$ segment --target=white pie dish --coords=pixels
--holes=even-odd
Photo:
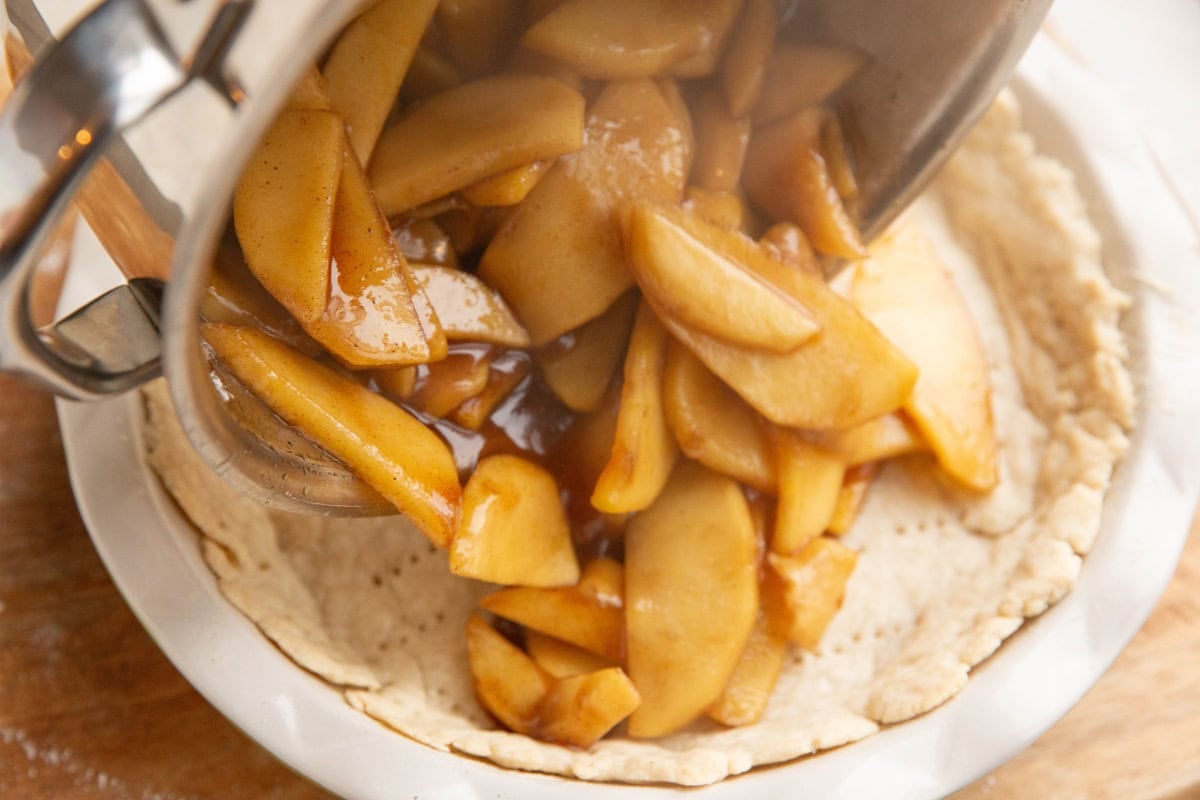
[[[1190,357],[1197,339],[1191,320],[1200,297],[1196,252],[1183,216],[1163,185],[1137,133],[1100,86],[1043,38],[1024,61],[1016,87],[1039,149],[1075,170],[1106,243],[1106,259],[1115,281],[1137,299],[1126,325],[1134,350],[1140,409],[1132,449],[1118,473],[1106,507],[1103,529],[1073,594],[1010,641],[975,673],[961,696],[923,718],[892,728],[857,744],[776,768],[762,770],[698,792],[706,797],[791,796],[800,784],[814,797],[934,797],[946,794],[1008,759],[1054,722],[1091,686],[1145,619],[1169,579],[1186,535],[1200,481],[1200,462],[1186,444],[1200,414],[1200,385]],[[95,406],[60,405],[63,433],[79,505],[98,549],[135,612],[183,674],[230,719],[299,772],[348,797],[644,798],[672,793],[664,788],[591,785],[510,771],[429,749],[385,728],[346,706],[339,693],[296,667],[223,599],[199,552],[195,535],[143,463],[137,426],[138,404],[129,398]],[[82,247],[61,304],[68,309],[113,281]]]

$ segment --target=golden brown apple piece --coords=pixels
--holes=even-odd
[[[689,348],[705,365],[770,421],[783,426],[819,430],[850,427],[901,407],[916,381],[916,367],[849,303],[834,293],[823,280],[783,264],[770,257],[763,248],[740,234],[724,231],[678,209],[658,207],[656,213],[722,257],[745,268],[761,280],[787,294],[810,312],[822,332],[791,353],[772,353],[756,348],[740,347],[687,326],[659,308],[661,320],[671,334]]]
[[[686,3],[675,0],[569,0],[545,16],[527,31],[521,41],[525,47],[551,56],[570,65],[585,77],[602,80],[633,79],[663,74],[674,64],[710,49],[718,49],[741,3],[731,0],[692,0]]]
[[[461,490],[454,460],[446,444],[423,424],[394,403],[254,329],[222,325],[204,324],[201,333],[215,354],[242,384],[291,426],[298,428],[326,451],[345,462],[361,479],[390,501],[439,547],[448,545],[457,519]]]
[[[615,371],[625,353],[640,298],[636,292],[629,292],[617,300],[604,314],[579,328],[566,334],[553,343],[537,351],[535,355],[545,381],[566,406],[575,411],[588,412],[596,410],[601,403]]]
[[[450,57],[463,74],[469,77],[476,77],[493,72],[498,68],[503,58],[512,48],[517,38],[523,10],[521,0],[442,0],[438,4],[439,29]]]
[[[593,595],[574,587],[548,588],[514,587],[500,590],[482,598],[481,607],[513,622],[577,646],[617,664],[622,662],[624,654],[624,616],[622,605],[603,604]]]
[[[532,75],[500,75],[461,85],[413,107],[383,132],[370,165],[370,179],[384,212],[390,217],[468,186],[483,178],[535,161],[578,150],[582,143],[584,102],[579,93],[555,79]]]
[[[737,193],[710,190],[695,186],[687,187],[683,209],[725,230],[734,231],[744,230],[747,226],[748,211],[741,197]]]
[[[451,413],[452,421],[471,430],[479,430],[485,422],[526,377],[530,371],[531,363],[528,354],[522,351],[510,350],[499,355],[490,364],[487,386],[481,392],[464,402]]]
[[[354,20],[340,35],[324,65],[323,72],[333,106],[342,115],[352,149],[362,165],[368,162],[384,123],[394,104],[417,47],[439,3],[435,0],[383,0]]]
[[[529,735],[535,734],[542,705],[554,681],[531,660],[524,652],[476,615],[471,615],[466,626],[468,661],[476,694],[481,704],[504,725],[511,730]]]
[[[266,289],[302,324],[316,321],[325,310],[330,288],[331,229],[344,155],[342,120],[334,113],[318,110],[288,110],[279,115],[259,145],[240,180],[235,193],[233,215],[235,229],[250,270]]]
[[[775,438],[779,487],[775,529],[771,541],[771,551],[787,555],[801,551],[807,544],[824,532],[833,516],[846,469],[845,464],[837,455],[807,441],[794,431],[777,430]]]
[[[654,81],[644,80],[608,84],[589,109],[586,144],[581,151],[561,158],[498,232],[482,258],[478,275],[500,292],[530,333],[535,346],[543,346],[603,314],[634,283],[623,253],[616,213],[623,200],[643,199],[674,204],[681,200],[690,163],[684,131],[677,111]]]
[[[474,275],[453,268],[414,264],[409,269],[433,307],[448,340],[486,342],[513,348],[528,347],[530,340],[528,334],[516,319],[499,294]]]
[[[752,115],[755,126],[769,124],[804,109],[820,105],[857,74],[867,60],[862,54],[846,48],[821,45],[784,43],[776,46],[767,65],[760,96],[754,106]]]
[[[836,114],[830,114],[826,119],[821,130],[821,152],[826,162],[831,181],[842,199],[847,202],[857,199],[859,192],[858,182],[853,169],[847,142],[843,130]]]
[[[518,456],[496,455],[480,460],[464,489],[458,528],[450,547],[450,569],[454,574],[500,584],[532,587],[573,586],[579,581],[580,571],[573,548],[569,526],[554,477],[543,468]]]
[[[860,259],[868,255],[864,244],[834,185],[821,150],[820,131],[828,112],[819,108],[810,108],[754,130],[744,168],[744,185],[751,200],[776,220],[797,222],[817,251],[846,259]]]
[[[747,116],[758,101],[762,91],[768,63],[775,48],[778,23],[778,9],[776,0],[747,0],[740,18],[731,36],[722,64],[721,81],[730,114],[735,117]],[[788,79],[798,79],[798,75]]]
[[[629,734],[638,739],[666,735],[691,722],[720,697],[750,636],[758,606],[756,539],[749,508],[738,484],[694,462],[683,461],[655,503],[634,517],[626,533],[625,602],[629,675],[642,697],[642,703],[629,719]]]
[[[990,400],[989,367],[971,313],[933,248],[914,225],[897,230],[877,245],[876,257],[856,270],[852,293],[854,304],[920,367],[920,376],[905,409],[947,473],[971,489],[986,491],[997,483],[997,451]]]
[[[783,556],[773,553],[768,556],[770,567],[783,579],[790,620],[788,638],[794,643],[809,650],[815,650],[833,618],[842,605],[848,581],[857,563],[857,553],[836,540],[822,536],[811,541],[804,549],[794,556]]]
[[[405,404],[430,416],[440,418],[445,417],[464,402],[480,394],[487,386],[491,364],[497,354],[495,349],[485,346],[452,347],[446,357],[440,361],[416,367],[412,388],[403,398]],[[390,375],[395,370],[377,370],[373,374],[378,384],[380,375]]]
[[[881,461],[926,449],[926,445],[919,432],[903,412],[887,414],[853,427],[838,431],[807,434],[811,441],[834,453],[847,465],[855,465],[875,461]]]
[[[751,129],[748,117],[738,117],[730,114],[724,99],[716,90],[710,90],[700,97],[695,117],[696,139],[696,151],[691,178],[692,182],[701,187],[715,191],[734,192],[740,187],[742,170],[750,137]]]
[[[398,403],[403,403],[413,392],[416,386],[417,372],[418,368],[414,366],[392,368],[380,368],[371,372],[371,376],[381,393]]]
[[[638,310],[626,357],[617,428],[609,462],[600,476],[592,495],[592,506],[605,513],[622,513],[640,510],[651,504],[667,482],[678,453],[677,446],[665,419],[662,396],[662,379],[666,347],[670,339],[650,307],[643,303]]]
[[[828,526],[828,533],[839,536],[847,533],[860,511],[869,489],[880,469],[879,462],[868,462],[852,467],[847,470],[843,485],[839,493],[834,515]]]
[[[663,402],[667,421],[683,453],[708,467],[761,491],[774,493],[778,482],[774,459],[759,416],[746,403],[678,342],[673,342],[668,350],[663,381]]]
[[[363,169],[351,152],[347,151],[334,209],[331,237],[333,275],[327,307],[320,318],[304,324],[306,331],[340,361],[354,367],[397,366],[429,362],[445,355],[446,338],[436,317],[416,304],[422,291],[410,283],[406,264],[368,187]]]
[[[564,678],[587,674],[613,666],[612,662],[576,646],[532,630],[525,630],[526,648],[531,658],[546,672],[555,678]]]
[[[823,269],[805,234],[796,224],[788,222],[781,222],[772,226],[763,233],[760,242],[766,252],[778,261],[797,268],[811,275],[823,279]]]
[[[558,679],[553,684],[542,705],[537,736],[543,740],[586,749],[600,739],[638,707],[641,698],[632,682],[620,668],[614,666],[591,673]]]
[[[523,201],[547,172],[554,162],[547,160],[542,160],[529,163],[483,179],[465,188],[462,193],[465,199],[476,206],[513,206]]]
[[[457,255],[449,236],[433,219],[412,217],[403,220],[392,227],[392,234],[404,258],[413,263],[455,268],[459,267]]]
[[[762,718],[783,668],[788,648],[787,630],[788,616],[784,594],[785,588],[783,582],[773,570],[767,568],[760,586],[760,607],[752,632],[735,668],[719,699],[707,711],[707,715],[716,722],[728,726],[742,726],[756,723]]]
[[[817,334],[819,328],[803,304],[732,259],[709,246],[659,207],[638,202],[627,209],[623,220],[627,261],[648,301],[661,313],[693,329],[733,344],[785,353],[793,351]]]

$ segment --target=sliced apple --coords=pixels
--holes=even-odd
[[[490,365],[487,385],[481,392],[464,402],[450,414],[452,421],[471,430],[480,430],[485,422],[526,377],[531,369],[531,362],[528,354],[522,351],[512,350],[503,353],[495,358]]]
[[[461,490],[454,460],[446,444],[420,421],[390,401],[253,328],[208,324],[202,326],[202,335],[216,355],[235,377],[287,423],[297,428],[331,454],[345,462],[361,479],[390,501],[411,520],[439,547],[449,544],[458,515]]]
[[[624,604],[625,584],[623,564],[611,558],[601,557],[589,561],[583,571],[577,588],[581,594],[590,598],[602,607],[621,608]]]
[[[693,0],[689,2],[674,0],[568,0],[541,19],[526,32],[522,40],[523,46],[551,56],[570,65],[587,78],[609,80],[640,78],[663,74],[674,64],[712,48],[718,49],[741,3],[734,0]]]
[[[777,221],[796,221],[818,251],[844,259],[862,259],[868,252],[834,185],[821,150],[820,132],[828,111],[811,107],[764,127],[755,128],[745,164],[745,185],[749,198]]]
[[[696,186],[689,186],[686,192],[686,198],[683,206],[686,210],[715,225],[729,231],[737,231],[746,228],[748,210],[740,195],[733,192],[715,191]]]
[[[615,663],[621,663],[624,655],[624,615],[622,607],[602,604],[593,596],[573,587],[548,588],[514,587],[501,590],[484,597],[480,604],[485,609],[528,628],[575,645]]]
[[[745,268],[762,281],[784,292],[809,311],[821,330],[820,335],[790,353],[771,353],[761,349],[737,346],[681,323],[663,309],[659,309],[661,320],[669,331],[763,416],[781,426],[825,430],[849,427],[900,408],[907,398],[917,377],[914,365],[852,306],[828,288],[823,280],[776,261],[754,242],[738,234],[722,230],[680,210],[659,207],[656,213],[720,256]]]
[[[464,489],[458,529],[450,548],[450,567],[453,574],[499,584],[535,587],[572,586],[579,581],[580,571],[573,548],[570,531],[554,477],[543,468],[518,456],[496,455],[480,460]]]
[[[741,16],[731,36],[722,66],[721,81],[730,114],[736,118],[748,115],[757,102],[762,92],[768,64],[775,48],[779,14],[777,0],[747,0]],[[804,79],[797,76],[789,76],[788,80]]]
[[[789,554],[801,551],[807,544],[825,531],[834,514],[846,469],[845,464],[837,455],[806,441],[794,431],[778,431],[776,437],[776,451],[779,486],[775,529],[771,541],[771,548],[775,553]]]
[[[343,117],[351,147],[362,165],[368,162],[385,121],[393,106],[419,43],[438,5],[438,0],[383,0],[354,20],[340,35],[324,65],[323,73],[333,105]]]
[[[767,568],[760,589],[760,608],[751,634],[735,668],[719,699],[707,711],[707,715],[716,722],[728,726],[742,726],[757,723],[762,718],[782,671],[788,650],[787,617],[783,581],[771,570]]]
[[[947,473],[971,489],[985,491],[994,487],[998,479],[997,451],[990,399],[991,391],[988,362],[969,309],[934,250],[914,225],[897,230],[877,245],[874,258],[857,269],[851,295],[856,306],[920,367],[920,376],[905,409]]]
[[[414,293],[405,273],[406,264],[371,193],[361,166],[351,153],[346,152],[332,221],[331,250],[333,257],[333,275],[327,307],[320,318],[304,324],[307,332],[339,360],[354,367],[393,366],[425,363],[436,358],[426,324],[414,302]],[[444,335],[438,325],[432,334],[435,342],[439,336],[444,348]],[[429,325],[437,325],[436,318]]]
[[[731,115],[723,98],[716,90],[710,90],[700,97],[695,117],[697,147],[691,180],[697,185],[714,191],[735,192],[740,186],[742,170],[750,138],[751,129],[748,117],[739,117]]]
[[[774,48],[761,84],[763,90],[753,108],[752,116],[756,126],[768,124],[804,109],[820,105],[857,74],[866,62],[865,56],[856,51],[841,47],[809,44],[792,44],[784,43]]]
[[[645,80],[608,84],[589,109],[585,147],[580,152],[561,158],[493,239],[481,261],[478,275],[501,293],[531,334],[535,346],[543,346],[603,314],[634,282],[625,260],[615,213],[623,201],[641,199],[665,203],[680,202],[690,161],[681,119],[656,83]]]
[[[927,449],[920,433],[906,415],[896,412],[881,416],[856,426],[839,431],[809,434],[811,440],[839,456],[844,463],[851,465],[883,460]]]
[[[535,75],[499,75],[459,86],[413,107],[383,132],[370,165],[371,183],[386,214],[390,217],[468,186],[484,178],[535,161],[578,150],[582,143],[584,102],[580,94],[557,80]]]
[[[718,699],[735,668],[753,628],[758,605],[756,540],[749,508],[738,484],[694,462],[682,462],[655,503],[634,517],[626,533],[625,598],[629,674],[642,697],[642,703],[629,719],[629,735],[639,738],[667,735],[688,724]]]
[[[669,347],[665,366],[663,384],[663,403],[667,421],[683,453],[708,467],[764,492],[774,493],[778,482],[774,460],[759,415],[684,347],[676,342]]]
[[[488,711],[510,730],[531,735],[535,734],[543,702],[551,690],[554,681],[522,651],[476,615],[472,615],[467,622],[466,639],[469,665],[477,698]]]
[[[620,407],[615,438],[609,462],[599,478],[592,496],[592,506],[605,513],[622,513],[640,510],[650,505],[665,485],[679,451],[665,419],[662,398],[662,380],[665,352],[669,338],[650,307],[643,303],[638,310],[626,357]]]
[[[438,4],[438,21],[445,48],[462,73],[471,78],[494,72],[513,46],[518,36],[523,9],[522,0],[441,0]]]
[[[526,648],[531,658],[546,672],[555,678],[564,678],[587,674],[613,666],[612,662],[576,646],[532,630],[526,630],[525,635]]]
[[[546,173],[551,165],[552,161],[535,161],[483,179],[463,190],[463,197],[476,206],[513,206],[523,201]]]
[[[325,80],[321,73],[316,67],[312,66],[305,70],[301,77],[292,89],[286,108],[290,110],[308,110],[335,111]]]
[[[441,418],[446,416],[464,402],[480,394],[487,386],[491,364],[498,352],[488,346],[469,346],[450,349],[445,359],[415,368],[415,374],[412,387],[404,397],[405,404],[432,417]],[[391,374],[392,370],[376,370],[375,376]]]
[[[585,749],[600,739],[638,707],[641,698],[632,682],[620,668],[614,666],[594,672],[560,679],[554,682],[542,705],[538,731],[539,739]]]
[[[392,227],[392,235],[406,260],[420,264],[457,268],[458,264],[457,254],[449,236],[433,219],[425,218],[411,217],[402,220]]]
[[[827,117],[821,131],[821,151],[826,163],[832,183],[843,200],[849,202],[858,198],[859,190],[857,179],[854,172],[846,138],[837,116],[832,114]]]
[[[498,293],[472,274],[452,268],[414,264],[409,267],[413,275],[433,307],[448,340],[486,342],[516,348],[528,347],[530,338]]]
[[[852,467],[847,470],[843,485],[839,493],[834,515],[828,526],[828,533],[839,536],[848,532],[860,512],[868,491],[880,469],[879,462],[869,462]]]
[[[605,313],[536,352],[535,357],[541,369],[543,379],[563,402],[574,411],[585,412],[594,411],[600,406],[615,371],[626,351],[639,301],[637,292],[629,292],[616,301]]]
[[[790,617],[788,636],[790,641],[809,650],[816,650],[828,626],[842,605],[848,581],[857,563],[857,553],[836,540],[822,536],[813,540],[795,556],[782,556],[773,553],[768,556],[770,566],[783,579],[786,589],[785,595]]]
[[[344,155],[342,121],[335,113],[319,110],[290,110],[282,112],[268,131],[245,170],[235,192],[233,214],[235,230],[251,272],[275,298],[301,323],[314,322],[324,313],[330,290],[331,229]]]
[[[379,389],[383,394],[396,402],[402,402],[408,398],[416,387],[417,367],[412,366],[393,368],[382,368],[372,371],[371,376]]]
[[[628,263],[648,300],[661,312],[684,325],[734,344],[785,353],[793,351],[817,334],[818,327],[804,306],[791,296],[767,282],[738,262],[708,246],[677,221],[679,216],[645,203],[630,206],[625,215],[625,240]]]

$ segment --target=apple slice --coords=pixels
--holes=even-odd
[[[586,650],[533,630],[525,630],[525,644],[530,657],[546,672],[555,678],[564,678],[587,674],[613,666],[611,662]]]
[[[554,681],[522,651],[476,615],[471,615],[466,626],[466,639],[469,665],[476,694],[481,704],[506,727],[516,732],[535,735],[543,702],[551,690]]]
[[[839,493],[833,517],[828,526],[828,533],[839,536],[847,533],[860,511],[868,491],[880,469],[879,462],[868,462],[852,467],[847,470],[843,485]]]
[[[751,635],[727,684],[718,700],[707,711],[707,715],[716,722],[728,726],[742,726],[757,723],[762,718],[783,668],[788,649],[787,631],[788,615],[784,596],[785,588],[783,582],[773,570],[767,569],[760,585],[761,604]]]
[[[852,288],[852,302],[920,368],[920,377],[904,408],[947,473],[972,490],[987,491],[998,483],[997,450],[990,399],[991,393],[989,366],[969,309],[933,248],[915,226],[899,228],[877,245],[874,257],[857,269]]]
[[[728,385],[768,420],[783,426],[817,430],[844,429],[897,409],[906,401],[918,374],[914,365],[849,303],[834,293],[823,280],[774,260],[757,244],[743,236],[720,229],[678,209],[659,207],[655,213],[711,250],[783,292],[807,309],[820,327],[820,334],[791,353],[777,353],[734,345],[682,323],[658,307],[663,325]]]
[[[689,186],[686,192],[686,197],[683,207],[689,212],[725,230],[737,231],[746,229],[749,213],[740,195],[733,192],[715,191],[696,186]]]
[[[319,110],[287,110],[280,114],[266,134],[241,177],[235,192],[233,214],[235,230],[250,270],[266,289],[302,324],[316,321],[325,310],[330,288],[331,231],[344,154],[342,121],[335,113]]]
[[[453,268],[414,264],[409,269],[431,304],[449,341],[487,342],[513,348],[529,347],[529,335],[516,319],[499,294],[474,275]]]
[[[846,469],[845,464],[839,456],[807,441],[794,431],[776,431],[776,454],[779,479],[778,502],[775,527],[770,547],[775,553],[788,554],[799,552],[811,541],[824,532],[833,516]]]
[[[776,45],[767,64],[761,85],[763,90],[753,108],[753,121],[756,126],[766,125],[804,109],[819,106],[859,72],[867,60],[863,54],[846,48],[811,44],[785,44]]]
[[[483,207],[496,206],[500,207],[516,205],[523,201],[546,174],[553,162],[549,160],[541,160],[532,162],[483,179],[464,189],[462,195],[470,203]]]
[[[535,357],[541,369],[543,379],[563,402],[574,411],[587,412],[596,410],[602,402],[613,375],[626,351],[640,297],[635,291],[622,296],[602,315],[536,352]]]
[[[447,52],[462,73],[471,78],[495,72],[518,38],[523,9],[523,0],[442,0],[438,4],[438,16],[439,30]]]
[[[371,378],[382,393],[397,403],[402,403],[411,396],[416,386],[417,372],[417,367],[413,366],[392,368],[380,368],[371,372]]]
[[[482,598],[481,607],[511,621],[582,648],[616,663],[621,663],[624,655],[624,614],[621,606],[602,604],[593,596],[573,587],[542,588],[514,587],[501,590]]]
[[[688,724],[719,698],[737,664],[753,628],[758,605],[756,536],[746,499],[737,483],[693,462],[682,462],[655,503],[634,517],[626,534],[625,597],[629,674],[642,697],[642,703],[629,719],[629,735],[640,738],[666,735]]]
[[[620,668],[615,666],[586,674],[557,679],[542,703],[538,736],[544,740],[575,747],[587,748],[600,739],[638,707],[641,698],[632,682]]]
[[[746,190],[751,200],[776,220],[797,222],[816,250],[841,258],[857,260],[866,257],[867,252],[857,229],[846,210],[833,182],[821,151],[821,128],[829,112],[819,108],[808,108],[766,126],[754,129],[744,169]]]
[[[774,459],[759,416],[739,397],[683,346],[675,341],[668,349],[663,382],[663,403],[667,421],[683,454],[708,467],[761,491],[775,493],[778,481]]]
[[[664,211],[645,202],[628,207],[624,220],[625,243],[628,263],[649,302],[664,314],[694,329],[734,344],[784,353],[793,351],[817,334],[818,327],[804,306],[791,296],[762,279],[737,261],[709,246]]]
[[[498,353],[488,346],[461,346],[451,349],[443,360],[411,369],[415,372],[412,386],[402,398],[405,404],[430,416],[438,418],[445,417],[465,401],[476,396],[487,387],[491,363]],[[385,382],[392,388],[403,388],[404,378],[395,381],[385,378]],[[378,370],[373,375],[388,374],[392,371]],[[381,385],[386,391],[388,387]]]
[[[528,375],[531,365],[529,355],[522,351],[510,350],[499,355],[490,364],[487,385],[481,392],[464,402],[450,414],[452,421],[471,430],[480,430],[486,421],[500,405]]]
[[[804,232],[794,223],[782,222],[770,227],[761,237],[760,243],[766,252],[778,261],[801,270],[815,277],[824,278],[823,269]]]
[[[622,201],[642,199],[674,205],[681,200],[690,163],[686,132],[678,110],[654,81],[644,80],[608,84],[589,108],[584,149],[560,159],[492,240],[481,261],[478,276],[500,292],[530,333],[535,346],[543,346],[603,314],[635,282],[626,264],[616,216]]]
[[[410,217],[399,221],[392,226],[392,235],[403,256],[411,263],[443,267],[458,268],[459,264],[457,253],[448,234],[432,219],[426,218]]]
[[[900,412],[886,414],[856,426],[839,431],[808,434],[808,438],[825,449],[834,453],[847,465],[855,465],[875,461],[881,461],[926,449],[926,445],[920,433],[906,415]]]
[[[481,459],[464,488],[458,529],[450,548],[450,567],[453,574],[501,584],[535,587],[574,586],[580,578],[580,571],[573,548],[570,531],[554,477],[544,469],[520,457],[509,455],[496,455]]]
[[[742,117],[749,114],[761,95],[769,62],[775,48],[779,13],[777,0],[747,0],[741,16],[730,39],[722,66],[721,81],[730,114],[735,117]],[[795,80],[797,76],[789,76],[787,80]]]
[[[841,125],[836,114],[830,114],[821,128],[820,149],[827,166],[831,181],[843,200],[849,202],[858,198],[859,194],[858,182],[854,172],[847,142]]]
[[[857,563],[857,553],[836,540],[822,536],[813,540],[795,556],[783,556],[773,553],[768,556],[770,566],[784,582],[790,619],[788,638],[794,643],[811,651],[816,649],[828,626],[841,606],[849,579]]]
[[[568,0],[533,25],[521,40],[525,47],[551,56],[573,67],[586,78],[612,80],[648,77],[664,73],[674,64],[710,49],[717,49],[731,24],[740,4],[734,0],[692,0],[686,3],[675,0]]]
[[[361,164],[366,164],[395,101],[419,43],[433,16],[439,0],[383,0],[354,20],[340,35],[324,65],[323,73],[333,105],[343,117],[351,146]]]
[[[696,185],[715,191],[734,192],[740,188],[742,170],[751,133],[749,118],[731,115],[724,99],[716,90],[710,90],[701,96],[695,117],[697,147],[691,178]]]
[[[584,106],[582,95],[555,79],[532,75],[499,75],[466,84],[435,96],[409,110],[383,132],[370,165],[369,176],[385,214],[392,216],[454,192],[487,177],[535,161],[578,150],[582,143]]]
[[[600,476],[592,496],[594,508],[607,513],[623,513],[640,510],[650,505],[665,485],[676,460],[678,449],[665,419],[662,397],[662,378],[665,353],[669,338],[650,307],[644,303],[638,309],[626,357],[620,407],[615,438],[609,462]]]
[[[457,519],[461,492],[456,465],[448,447],[436,434],[394,403],[255,329],[215,324],[202,325],[202,335],[216,355],[235,377],[287,423],[297,428],[331,454],[345,462],[363,480],[402,511],[440,548],[449,544]]]

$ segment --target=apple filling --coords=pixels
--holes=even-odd
[[[280,417],[348,466],[447,553],[452,573],[503,587],[485,597],[465,633],[477,698],[508,729],[559,744],[585,748],[621,724],[629,737],[663,737],[704,716],[728,726],[752,724],[761,718],[790,647],[815,649],[838,609],[858,556],[841,541],[883,460],[922,457],[960,485],[986,492],[998,481],[987,366],[971,316],[944,267],[915,232],[901,228],[867,251],[853,222],[857,185],[837,119],[824,104],[864,63],[857,52],[794,42],[773,0],[496,2],[385,0],[358,17],[294,92],[252,158],[235,193],[232,226],[212,272],[201,331],[214,359]],[[825,280],[825,259],[858,261],[833,284]]]

